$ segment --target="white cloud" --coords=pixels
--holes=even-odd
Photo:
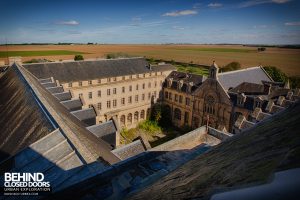
[[[239,4],[239,7],[242,8],[254,6],[264,4],[268,4],[272,3],[279,4],[283,4],[291,1],[293,0],[251,0],[249,1],[245,1]]]
[[[211,3],[207,5],[208,7],[213,8],[218,8],[223,6],[223,4],[219,3]]]
[[[286,22],[285,25],[288,26],[300,26],[300,22]]]
[[[173,26],[172,28],[176,30],[184,30],[186,28],[178,26]]]
[[[181,11],[177,11],[169,12],[162,15],[165,16],[174,17],[181,16],[192,15],[196,15],[198,12],[195,10],[183,10]]]
[[[79,25],[79,22],[78,22],[74,20],[69,20],[71,21],[60,21],[55,24],[64,25],[68,25],[72,26]]]

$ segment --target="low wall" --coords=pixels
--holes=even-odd
[[[206,128],[207,127],[203,126],[196,129],[181,136],[167,142],[151,149],[148,151],[170,151],[170,149],[174,149],[177,146],[181,146],[185,144],[192,143],[193,143],[198,140],[199,141],[198,144],[203,138],[203,142],[205,142]]]
[[[209,129],[208,134],[217,138],[221,140],[222,141],[223,141],[228,138],[232,136],[232,134],[230,133],[226,133],[216,129],[209,127]]]

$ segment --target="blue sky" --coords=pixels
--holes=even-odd
[[[300,0],[256,0],[236,1],[232,0],[224,1],[184,0],[127,0],[94,1],[90,0],[79,1],[75,0],[0,0],[0,43],[11,43],[74,42],[85,43],[89,42],[100,43],[142,44],[157,43],[232,43],[255,44],[300,44]]]

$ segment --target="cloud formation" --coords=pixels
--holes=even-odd
[[[191,15],[195,15],[199,13],[195,10],[182,10],[180,11],[175,11],[166,13],[161,16],[165,16],[172,17],[182,16]]]
[[[239,4],[239,7],[242,8],[250,7],[263,4],[268,4],[273,3],[278,4],[282,4],[292,1],[290,0],[251,0],[249,1],[245,1]]]
[[[288,26],[300,26],[300,22],[286,22],[285,25]]]
[[[62,25],[67,25],[74,26],[79,25],[79,22],[74,20],[69,20],[71,21],[60,21],[55,24]]]
[[[223,6],[223,4],[219,3],[211,3],[207,5],[208,7],[213,8],[218,8]]]

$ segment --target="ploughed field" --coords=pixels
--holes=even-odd
[[[11,56],[23,56],[23,61],[27,61],[36,58],[44,58],[49,60],[72,59],[74,58],[74,54],[82,54],[86,58],[105,58],[107,54],[121,52],[133,56],[143,56],[150,58],[166,60],[170,61],[172,60],[180,62],[200,64],[205,65],[210,65],[214,59],[220,67],[234,61],[240,62],[243,68],[261,65],[266,66],[275,66],[279,68],[289,76],[300,76],[300,49],[290,49],[267,47],[266,51],[260,52],[257,51],[257,47],[245,47],[241,45],[14,45],[10,46],[0,46],[0,60],[6,60],[6,50],[16,52]],[[16,53],[18,51],[22,51],[23,52]],[[39,50],[43,53],[38,53]],[[29,51],[29,53],[24,52],[25,51]]]

